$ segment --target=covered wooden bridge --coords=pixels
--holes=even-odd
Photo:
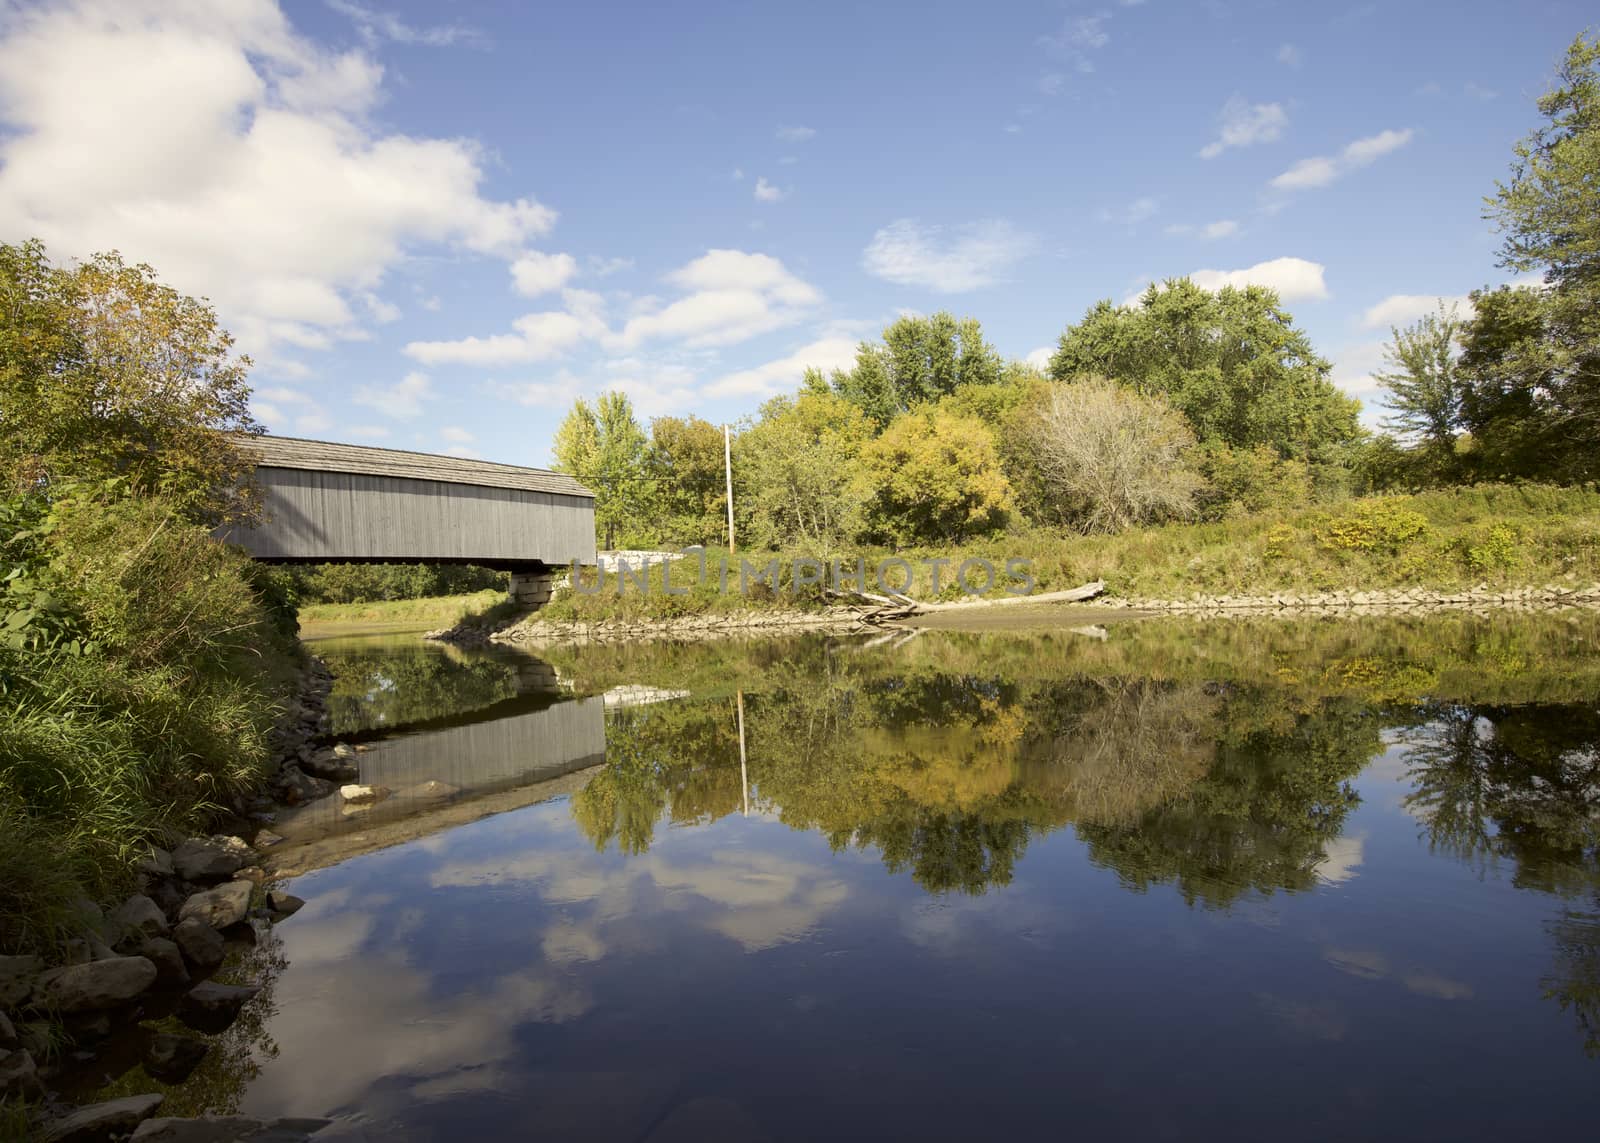
[[[569,476],[538,469],[408,451],[270,436],[239,437],[237,444],[256,461],[256,479],[263,495],[262,518],[255,527],[226,530],[221,536],[266,563],[468,563],[512,572],[512,597],[533,605],[548,599],[551,569],[577,562],[595,563],[594,494]]]

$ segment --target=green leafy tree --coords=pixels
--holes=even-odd
[[[648,440],[625,393],[611,391],[601,394],[594,407],[580,396],[557,431],[552,448],[557,469],[572,475],[596,494],[596,524],[604,538],[604,548],[614,548],[619,539],[648,538],[652,524],[647,515],[653,484],[647,466]]]
[[[1386,369],[1374,378],[1388,390],[1391,415],[1383,421],[1385,428],[1416,441],[1429,467],[1440,480],[1451,481],[1460,475],[1461,462],[1456,440],[1463,426],[1463,384],[1458,371],[1459,341],[1465,324],[1454,308],[1441,302],[1437,313],[1426,315],[1411,326],[1391,329],[1392,341],[1386,348]]]
[[[1568,479],[1593,479],[1600,469],[1595,442],[1600,439],[1600,36],[1589,34],[1574,39],[1559,70],[1555,87],[1537,102],[1545,122],[1516,145],[1511,178],[1486,200],[1486,215],[1505,235],[1498,264],[1516,272],[1541,274],[1546,288],[1538,291],[1504,289],[1473,296],[1478,309],[1462,359],[1469,387],[1467,406],[1474,434],[1491,464],[1515,475],[1545,475],[1551,469]]]
[[[725,504],[724,437],[721,429],[698,416],[680,417],[659,417],[652,420],[646,469],[654,490],[652,513],[658,518],[663,539],[679,543],[716,543],[725,538]]]
[[[868,518],[873,530],[901,544],[955,542],[995,531],[1006,523],[1013,506],[1010,486],[1003,471],[993,435],[981,421],[934,408],[917,409],[898,418],[862,451],[861,474],[869,493]]]
[[[976,318],[957,318],[943,310],[929,317],[902,317],[884,330],[882,344],[860,343],[855,368],[835,373],[832,384],[838,393],[861,409],[876,426],[882,429],[898,414],[926,401],[935,401],[967,386],[996,384],[1002,380],[1006,368],[996,349],[985,340]]]
[[[151,266],[127,266],[117,253],[100,254],[72,268],[52,265],[42,244],[0,245],[0,477],[18,489],[122,477],[135,491],[167,495],[189,518],[210,524],[246,519],[255,508],[250,465],[229,434],[262,432],[249,413],[248,358],[238,356],[210,306],[162,284]]]
[[[1342,447],[1360,440],[1359,402],[1342,394],[1329,378],[1331,365],[1317,354],[1272,290],[1256,286],[1206,291],[1185,277],[1149,287],[1137,305],[1119,306],[1103,300],[1064,332],[1047,370],[1055,381],[1070,381],[1082,375],[1106,376],[1143,394],[1159,396],[1186,416],[1201,442],[1220,442],[1236,448],[1268,445],[1287,458],[1323,461],[1342,460]]]
[[[757,546],[777,547],[800,542],[823,554],[832,552],[860,531],[864,496],[855,477],[858,453],[873,431],[865,415],[854,404],[835,394],[805,390],[795,397],[778,397],[763,405],[759,419],[737,437],[734,465],[741,533]]]

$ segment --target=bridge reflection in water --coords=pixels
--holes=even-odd
[[[549,664],[525,656],[501,663],[514,679],[515,694],[476,709],[339,736],[357,744],[358,784],[372,788],[381,795],[375,803],[353,804],[339,793],[281,813],[271,829],[285,839],[272,849],[273,865],[305,871],[487,816],[575,792],[605,760],[605,699],[568,697]]]

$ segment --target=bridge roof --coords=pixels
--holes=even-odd
[[[570,476],[540,469],[411,451],[264,435],[239,435],[235,443],[261,467],[348,473],[532,491],[587,498],[595,495]]]

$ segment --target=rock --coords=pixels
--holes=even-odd
[[[81,1107],[64,1117],[53,1121],[46,1126],[41,1136],[42,1143],[101,1143],[126,1135],[151,1116],[165,1099],[160,1093],[127,1097]]]
[[[19,1046],[30,1053],[35,1060],[46,1059],[51,1055],[54,1045],[54,1026],[47,1021],[37,1020],[18,1025],[17,1030]]]
[[[331,750],[317,752],[309,759],[300,763],[300,769],[317,778],[335,782],[345,782],[354,781],[358,776],[358,768],[352,763],[337,755]]]
[[[421,798],[443,798],[452,796],[460,792],[460,788],[434,779],[430,779],[419,784],[410,791],[411,796]]]
[[[231,876],[240,869],[256,861],[256,855],[244,841],[236,837],[219,836],[210,838],[192,838],[179,845],[172,853],[172,861],[178,876],[190,881],[217,881]]]
[[[96,1043],[109,1037],[113,1029],[113,1025],[110,1015],[104,1010],[65,1016],[63,1025],[73,1045],[86,1045]],[[73,1053],[73,1059],[81,1058],[79,1053]]]
[[[340,794],[344,801],[351,804],[360,805],[374,804],[388,797],[391,791],[385,787],[352,784],[341,787]]]
[[[274,912],[286,915],[291,915],[301,909],[305,904],[304,900],[292,894],[279,890],[268,891],[267,898],[268,905]]]
[[[4,1012],[0,1010],[0,1050],[10,1050],[19,1047],[19,1041],[16,1029],[9,1018]]]
[[[343,760],[353,759],[356,754],[356,749],[352,745],[345,743],[338,743],[332,749],[333,757]]]
[[[225,955],[225,940],[209,923],[198,918],[190,918],[181,921],[174,927],[173,937],[186,961],[204,971],[208,971],[220,965]]]
[[[334,783],[310,776],[297,766],[287,766],[280,773],[275,783],[287,804],[296,805],[326,797],[334,791]]]
[[[260,991],[256,986],[236,986],[207,981],[190,990],[180,1003],[177,1014],[180,1020],[192,1028],[211,1034],[221,1033],[234,1023],[243,1005]]]
[[[0,1050],[0,1100],[10,1097],[38,1097],[45,1094],[31,1053],[25,1050]]]
[[[134,894],[111,914],[110,921],[113,935],[119,944],[125,941],[137,943],[147,938],[164,937],[170,932],[170,927],[160,906],[148,896]]]
[[[37,977],[44,971],[44,963],[40,957],[31,955],[18,956],[0,956],[0,1009],[13,1009],[18,1007],[32,994]]]
[[[34,1004],[68,1013],[98,1010],[128,1003],[144,993],[155,983],[157,972],[155,964],[143,956],[126,956],[51,970],[40,977],[33,993]]]
[[[269,830],[262,830],[257,833],[254,841],[257,848],[269,848],[281,844],[285,839],[281,836]]]
[[[146,1049],[143,1059],[144,1070],[152,1077],[168,1084],[183,1083],[209,1053],[209,1045],[199,1038],[161,1031],[153,1037]]]
[[[230,881],[191,896],[184,903],[179,914],[180,922],[191,918],[200,920],[217,929],[225,928],[242,920],[248,912],[253,887],[249,881]]]
[[[205,1116],[197,1119],[167,1118],[146,1120],[130,1138],[130,1143],[303,1143],[333,1121],[325,1119],[285,1118],[265,1121],[236,1116],[224,1117]]]
[[[176,876],[171,853],[161,849],[152,849],[150,853],[135,864],[135,871],[156,878]]]
[[[172,940],[162,937],[153,937],[145,940],[137,949],[137,954],[148,959],[156,966],[159,980],[168,983],[188,983],[189,976],[183,955],[178,945]]]
[[[97,934],[91,932],[84,938],[90,953],[90,960],[95,961],[107,960],[116,958],[119,954],[115,951]]]
[[[145,886],[145,894],[155,901],[169,921],[175,920],[185,898],[176,881],[171,879],[161,879]]]
[[[259,886],[265,883],[268,877],[267,871],[259,867],[253,867],[240,870],[232,880],[247,882],[254,886]]]

